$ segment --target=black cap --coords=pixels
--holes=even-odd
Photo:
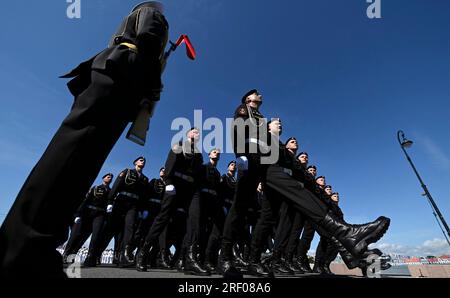
[[[317,170],[317,167],[313,165],[311,165],[307,167],[307,169],[311,168],[315,168],[313,169]]]
[[[331,185],[327,185],[323,188],[328,188],[332,189],[332,186]]]
[[[242,97],[241,101],[243,104],[246,103],[246,98],[252,94],[257,93],[255,94],[259,94],[260,93],[256,90],[258,89],[253,89],[249,91]]]
[[[325,176],[319,176],[315,178],[317,180],[321,178],[325,179]]]
[[[236,164],[236,162],[237,161],[233,160],[232,161],[231,160],[227,166],[228,168],[232,163]]]
[[[137,158],[133,161],[133,165],[134,164],[140,159],[143,159],[145,163],[146,161],[145,157],[141,156]]]
[[[114,176],[112,173],[108,173],[106,174],[101,178],[103,179],[108,176],[111,176],[112,179]]]
[[[158,170],[161,172],[163,170],[165,170],[165,167],[162,167]]]
[[[291,140],[296,140],[296,141],[298,140],[294,137],[291,137],[287,139],[285,143],[286,146]]]
[[[309,156],[307,152],[300,152],[296,157],[298,160],[299,156],[304,155]]]
[[[135,6],[132,10],[132,12],[133,12],[144,7],[148,7],[153,8],[161,13],[163,13],[164,8],[163,4],[157,1],[148,1],[141,3]]]

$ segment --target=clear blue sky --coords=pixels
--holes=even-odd
[[[164,162],[174,133],[170,129],[171,121],[177,117],[193,118],[193,109],[202,109],[204,117],[230,118],[243,93],[252,88],[258,88],[264,96],[262,111],[267,117],[278,116],[284,121],[284,137],[297,136],[302,150],[308,151],[312,162],[341,195],[341,206],[348,220],[355,223],[370,221],[380,215],[392,217],[391,228],[382,241],[387,246],[422,247],[425,241],[443,237],[421,192],[421,188],[403,156],[396,139],[396,131],[402,128],[415,143],[410,153],[445,217],[450,221],[450,196],[447,189],[450,179],[450,122],[447,117],[450,110],[450,38],[450,2],[445,0],[410,0],[382,1],[382,20],[369,20],[366,15],[366,0],[276,1],[238,0],[176,0],[164,2],[172,40],[182,33],[187,33],[196,47],[198,58],[195,62],[188,60],[180,50],[172,56],[164,75],[165,90],[152,122],[149,140],[145,147],[140,147],[122,138],[111,153],[101,173],[108,171],[116,173],[129,166],[136,156],[144,154],[148,160],[146,172],[152,178]],[[81,62],[103,49],[123,18],[138,1],[100,0],[81,0],[82,19],[67,19],[66,14],[67,3],[63,0],[29,1],[3,1],[0,5],[1,46],[0,51],[0,135],[0,212],[2,221],[24,181],[69,110],[72,100],[63,80],[56,78]],[[225,154],[220,167],[221,171],[233,156]]]

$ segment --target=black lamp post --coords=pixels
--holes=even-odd
[[[439,218],[438,223],[440,226],[439,219],[442,224],[446,230],[447,234],[443,231],[445,238],[450,246],[450,242],[447,236],[450,236],[450,229],[441,213],[433,199],[427,187],[424,183],[417,170],[406,150],[406,149],[411,147],[413,143],[411,140],[406,139],[403,130],[398,130],[397,135],[398,141],[406,157],[418,179],[424,191],[424,195],[428,198],[434,213],[437,218]]]

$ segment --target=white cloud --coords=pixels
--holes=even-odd
[[[386,243],[382,243],[376,244],[369,246],[372,248],[376,248],[380,249],[384,253],[405,255],[412,256],[428,256],[430,255],[435,256],[439,256],[447,254],[450,254],[450,247],[446,240],[442,238],[436,238],[431,240],[426,240],[423,244],[416,246],[410,246],[398,244]]]
[[[420,140],[420,144],[425,147],[425,148],[428,152],[432,158],[435,164],[443,169],[448,170],[450,170],[450,159],[448,155],[435,141],[428,137],[420,134],[418,137]]]

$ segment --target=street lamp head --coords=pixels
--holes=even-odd
[[[401,130],[400,129],[397,133],[397,136],[399,143],[403,149],[406,149],[411,147],[413,143],[412,141],[407,139],[405,136],[404,132]]]
[[[406,149],[407,149],[411,147],[413,143],[413,141],[406,139],[404,139],[401,144],[402,147]]]

